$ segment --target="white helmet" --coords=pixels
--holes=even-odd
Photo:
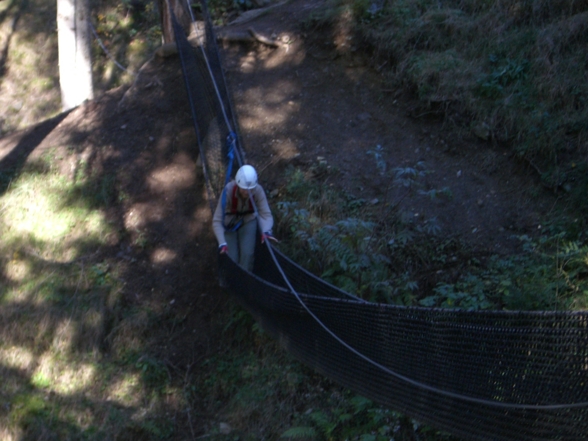
[[[254,168],[250,165],[244,165],[240,167],[236,174],[236,182],[239,188],[250,190],[257,186],[257,174]]]

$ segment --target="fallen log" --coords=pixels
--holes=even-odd
[[[224,43],[259,43],[276,48],[280,46],[279,42],[264,36],[255,31],[253,28],[249,28],[245,31],[237,30],[218,30],[216,34],[217,41]],[[177,48],[175,42],[164,44],[155,51],[155,55],[164,58],[177,54]],[[194,46],[197,46],[200,41],[200,35],[193,33],[191,33],[187,40]]]

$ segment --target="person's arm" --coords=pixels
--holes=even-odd
[[[257,205],[259,225],[262,233],[271,233],[274,223],[274,221],[265,192],[259,184],[255,189],[256,190],[254,195],[256,204]]]
[[[222,245],[226,245],[225,233],[225,229],[223,223],[223,214],[224,208],[222,202],[222,197],[220,197],[217,206],[213,215],[212,225],[214,233],[219,244],[219,249]],[[227,187],[225,187],[224,191],[227,192]]]

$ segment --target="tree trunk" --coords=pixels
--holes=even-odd
[[[58,49],[59,55],[59,69],[62,105],[64,111],[75,107],[87,100],[93,98],[91,54],[89,20],[90,16],[88,0],[57,0]]]
[[[175,42],[170,13],[168,7],[168,2],[178,22],[182,27],[186,35],[189,35],[191,23],[192,19],[185,0],[158,0],[158,4],[160,13],[162,30],[163,44],[171,43]]]

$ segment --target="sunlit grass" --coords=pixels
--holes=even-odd
[[[56,288],[63,284],[65,278],[69,278],[69,273],[58,274],[50,272],[46,273],[46,269],[37,267],[34,272],[29,273],[30,275],[20,280],[17,278],[11,278],[9,272],[5,271],[7,278],[12,282],[9,287],[5,288],[0,299],[0,304],[10,304],[16,307],[20,304],[30,304],[28,303],[41,304],[51,300],[52,296]],[[30,258],[20,262],[23,267],[36,267]],[[9,266],[14,265],[9,262]]]
[[[11,20],[6,20],[1,32],[6,35],[5,39],[0,38],[0,42],[10,39],[7,45],[10,67],[0,86],[0,103],[4,109],[11,110],[4,115],[4,130],[18,129],[55,115],[61,111],[59,89],[54,87],[58,80],[58,76],[56,59],[57,53],[57,36],[55,32],[43,32],[42,28],[37,27],[37,32],[19,32],[20,27],[15,30],[10,28]],[[19,24],[26,22],[28,17],[21,17]],[[39,109],[43,109],[42,115],[38,115]]]
[[[31,350],[24,348],[20,346],[13,345],[8,347],[4,347],[0,346],[0,359],[6,367],[24,370],[28,369],[31,367],[34,360],[34,355]]]
[[[140,405],[140,401],[143,397],[141,392],[142,390],[142,385],[140,375],[133,373],[125,373],[122,377],[111,382],[107,386],[106,396],[111,400],[119,403],[123,405],[134,406]]]
[[[4,174],[0,178],[10,183],[0,199],[0,275],[5,282],[0,287],[0,394],[6,412],[0,412],[0,439],[22,439],[23,432],[34,438],[48,431],[65,437],[59,439],[101,439],[100,431],[96,429],[96,438],[91,437],[96,419],[104,416],[88,410],[88,402],[103,400],[103,393],[112,394],[112,402],[126,405],[139,402],[143,398],[139,374],[128,374],[136,379],[122,384],[135,384],[133,388],[115,388],[115,393],[108,388],[109,375],[121,369],[120,365],[100,362],[100,350],[105,335],[104,318],[106,301],[115,301],[119,284],[116,271],[111,269],[109,263],[91,257],[105,242],[112,229],[102,213],[104,195],[95,189],[105,189],[104,178],[79,173],[74,180],[61,175],[53,166],[53,157],[49,155],[41,160],[26,165],[19,175]],[[113,421],[105,425],[107,432],[117,432]]]
[[[2,244],[15,250],[24,247],[30,247],[38,252],[50,253],[54,259],[60,260],[64,257],[75,258],[74,243],[67,238],[72,235],[76,238],[83,237],[85,241],[98,241],[107,232],[108,228],[100,211],[89,207],[83,200],[76,200],[72,198],[76,190],[76,185],[57,173],[39,174],[35,173],[22,175],[0,199],[0,206],[4,207],[0,222],[0,226],[3,231]],[[13,271],[17,273],[25,270],[15,258],[12,263]]]
[[[31,378],[32,384],[37,387],[52,392],[62,394],[69,394],[78,393],[87,389],[96,380],[96,371],[95,366],[89,363],[77,362],[61,358],[57,356],[53,352],[49,352],[38,358],[38,366]]]
[[[14,281],[19,282],[23,282],[30,274],[30,266],[29,262],[16,258],[12,258],[6,265],[4,270],[7,278]]]

